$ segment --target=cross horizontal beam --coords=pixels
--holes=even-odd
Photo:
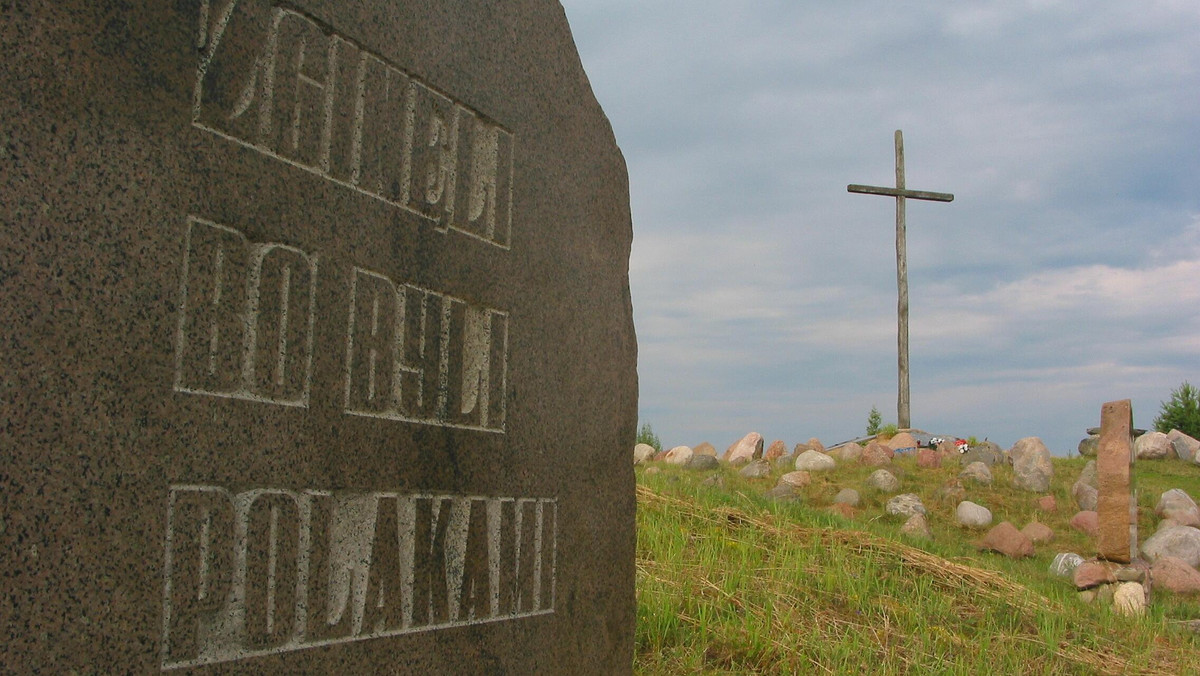
[[[848,192],[880,195],[944,202],[951,202],[954,198],[954,194],[924,191],[920,191],[897,188],[850,184],[847,188]]]

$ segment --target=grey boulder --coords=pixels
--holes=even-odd
[[[806,450],[796,457],[794,466],[796,470],[803,471],[827,471],[836,468],[836,461],[832,458],[824,453],[814,450]]]
[[[1045,492],[1049,489],[1054,472],[1050,451],[1038,437],[1027,437],[1018,441],[1011,450],[1013,473],[1013,483],[1017,488],[1034,492]]]
[[[1200,567],[1200,529],[1188,526],[1177,526],[1160,530],[1146,540],[1141,546],[1140,551],[1146,559],[1152,562],[1163,556],[1173,556],[1183,560],[1192,567]]]
[[[917,514],[926,514],[927,512],[918,495],[910,493],[895,496],[888,501],[885,506],[886,512],[891,515],[900,515],[908,517]]]

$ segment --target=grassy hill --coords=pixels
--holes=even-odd
[[[732,468],[722,468],[723,488],[702,483],[710,475],[657,464],[659,474],[638,466],[638,620],[635,671],[647,674],[716,673],[1050,674],[1065,673],[1200,673],[1200,638],[1188,630],[1183,621],[1200,618],[1200,601],[1155,594],[1146,617],[1127,619],[1102,606],[1082,603],[1070,581],[1050,577],[1047,569],[1056,552],[1073,551],[1087,557],[1095,555],[1094,543],[1067,525],[1075,510],[1069,491],[1087,459],[1055,459],[1054,494],[1060,507],[1056,514],[1038,512],[1034,494],[1011,488],[1011,469],[994,466],[992,487],[967,485],[967,499],[992,509],[996,524],[1007,519],[1019,528],[1038,518],[1057,534],[1031,558],[1018,561],[977,550],[973,542],[983,535],[954,526],[954,504],[938,502],[937,489],[958,474],[958,465],[929,470],[916,467],[914,458],[899,456],[892,470],[902,482],[899,492],[919,493],[928,510],[933,540],[914,540],[898,534],[904,519],[884,514],[887,497],[862,487],[872,469],[851,464],[814,477],[798,502],[774,502],[761,496],[785,469],[759,480],[742,480]],[[1200,498],[1200,467],[1179,461],[1155,461],[1135,465],[1142,538],[1154,532],[1153,508],[1163,490],[1179,487]],[[864,498],[858,515],[848,520],[825,509],[844,486],[858,489]]]

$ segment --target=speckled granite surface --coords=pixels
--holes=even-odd
[[[582,70],[560,5],[542,0],[431,2],[95,2],[13,3],[0,22],[0,423],[0,621],[4,631],[0,670],[95,673],[175,671],[310,673],[621,673],[630,671],[634,618],[634,491],[628,454],[636,427],[636,350],[627,277],[631,232],[625,164]]]

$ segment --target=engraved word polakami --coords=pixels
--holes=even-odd
[[[163,606],[162,667],[168,669],[235,660],[338,643],[554,613],[557,507],[556,500],[435,495],[410,495],[382,492],[252,490],[234,494],[220,487],[183,485],[170,488],[166,541]]]
[[[202,0],[197,45],[200,55],[193,105],[194,126],[421,217],[439,232],[456,231],[506,250],[510,243],[514,134],[462,103],[454,100],[311,17],[261,0]]]

